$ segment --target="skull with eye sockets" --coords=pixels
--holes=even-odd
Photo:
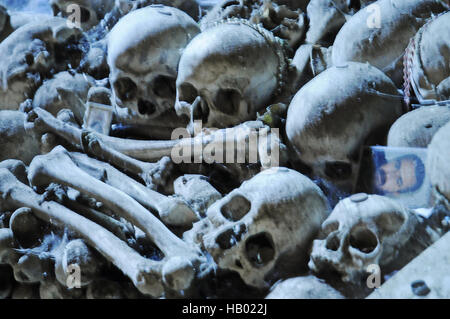
[[[175,85],[177,74],[177,67],[183,50],[192,38],[200,32],[198,27],[194,20],[185,13],[175,8],[158,5],[153,5],[136,10],[128,14],[117,23],[109,35],[108,42],[108,64],[110,68],[110,81],[113,88],[113,94],[117,105],[125,107],[137,117],[153,119],[172,108],[175,100]]]
[[[190,42],[183,54],[180,61],[177,82],[177,95],[175,107],[179,115],[186,114],[191,118],[191,126],[195,121],[202,120],[203,126],[222,128],[232,126],[256,118],[257,112],[268,106],[273,98],[284,86],[289,63],[285,54],[284,42],[262,28],[240,19],[230,19],[204,31]]]

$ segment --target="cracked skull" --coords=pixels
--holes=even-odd
[[[249,23],[245,20],[232,19],[204,31],[190,42],[183,54],[180,61],[177,88],[176,108],[178,114],[188,114],[193,122],[201,119],[204,126],[222,128],[235,125],[256,118],[256,113],[264,107],[268,106],[270,101],[282,86],[288,63],[287,63],[281,41],[265,30]]]
[[[209,230],[204,231],[203,244],[205,248],[212,256],[220,268],[235,271],[240,274],[241,278],[249,285],[260,288],[266,288],[271,281],[275,281],[286,274],[299,269],[307,262],[307,252],[312,240],[329,211],[327,200],[319,188],[310,180],[298,172],[285,168],[273,168],[259,174],[225,197],[212,205],[207,212],[207,219],[198,223],[193,230],[198,236],[198,227],[203,223],[209,224]]]
[[[115,2],[110,0],[50,0],[50,4],[53,10],[54,15],[61,13],[62,16],[66,18],[71,16],[79,7],[80,20],[80,24],[82,29],[86,31],[95,26],[104,18],[105,14],[109,12],[113,9]]]
[[[288,113],[286,128],[287,138],[297,153],[298,159],[312,170],[312,175],[330,182],[344,191],[350,191],[355,182],[357,175],[361,146],[382,141],[393,123],[402,113],[402,105],[393,82],[381,71],[367,64],[350,62],[344,67],[331,67],[317,76],[300,89],[292,101]]]
[[[126,107],[138,116],[152,119],[172,108],[175,100],[175,85],[177,74],[177,67],[182,51],[192,38],[200,32],[198,27],[194,20],[185,13],[175,8],[158,5],[153,5],[148,7],[131,12],[119,21],[109,34],[108,43],[108,63],[111,71],[110,80],[117,105]]]
[[[75,44],[82,34],[80,29],[68,27],[65,19],[59,18],[51,18],[45,21],[33,22],[25,25],[14,32],[0,44],[0,54],[2,61],[0,68],[0,74],[1,88],[0,101],[1,109],[18,109],[19,105],[28,98],[32,98],[37,89],[45,79],[50,77],[52,72],[57,72],[67,68],[68,66],[77,67],[81,58],[81,52]]]
[[[414,237],[420,236],[417,230],[419,219],[416,215],[391,199],[379,195],[356,194],[339,202],[322,226],[322,239],[314,240],[309,266],[315,273],[338,273],[343,281],[357,283],[367,272],[367,267],[374,264],[380,266],[382,270],[392,263],[402,259],[400,263],[413,257],[404,255],[409,251],[404,247]]]

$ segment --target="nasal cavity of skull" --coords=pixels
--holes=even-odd
[[[221,212],[224,217],[229,220],[235,222],[240,220],[250,211],[251,207],[251,202],[244,197],[240,195],[236,195],[227,203],[221,207]]]
[[[215,98],[215,105],[218,110],[225,114],[234,115],[239,110],[240,102],[242,98],[241,94],[237,90],[231,89],[220,89],[217,94]]]
[[[352,167],[350,163],[342,162],[336,161],[338,162],[327,162],[325,165],[325,175],[330,178],[334,180],[344,180],[350,178],[352,174]]]
[[[375,250],[378,245],[378,241],[377,237],[371,230],[361,225],[357,226],[351,230],[350,235],[349,242],[350,246],[366,254],[369,254]]]
[[[115,90],[119,99],[123,102],[129,101],[135,98],[137,94],[137,86],[130,78],[126,77],[120,79],[114,83]]]
[[[207,123],[210,113],[210,111],[207,103],[203,98],[198,105],[194,106],[193,113],[193,121],[200,120],[204,123]]]
[[[151,115],[155,113],[156,111],[156,106],[151,102],[147,100],[139,99],[138,104],[138,110],[141,115]]]
[[[246,250],[246,256],[249,261],[254,267],[259,268],[264,267],[274,259],[275,255],[275,249],[271,235],[267,232],[263,232],[256,235],[251,236],[246,242],[245,246]]]
[[[174,99],[176,94],[176,79],[161,75],[157,77],[156,77],[153,82],[152,84],[153,92],[156,96],[163,98],[172,99]]]

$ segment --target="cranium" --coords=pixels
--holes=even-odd
[[[267,288],[270,281],[279,279],[292,271],[293,266],[297,271],[306,263],[307,253],[312,238],[329,212],[327,200],[319,188],[309,179],[297,172],[286,168],[273,168],[259,174],[222,199],[213,204],[208,210],[207,219],[196,224],[191,232],[185,233],[186,239],[190,236],[200,236],[203,231],[203,246],[213,257],[219,268],[237,272],[248,285],[259,288]]]
[[[64,17],[70,17],[76,10],[74,5],[78,7],[80,11],[80,20],[81,28],[86,31],[95,26],[103,19],[105,15],[113,9],[115,2],[112,0],[50,0],[50,4],[52,7],[54,15],[60,14]]]
[[[430,176],[430,180],[432,185],[437,204],[443,204],[447,211],[450,211],[450,169],[448,161],[450,150],[450,123],[448,123],[435,134],[428,148],[429,150],[426,169]]]
[[[190,42],[186,48],[180,60],[177,86],[176,108],[179,115],[188,114],[193,122],[200,119],[204,126],[222,128],[235,125],[256,118],[256,112],[267,106],[278,90],[283,87],[288,65],[281,41],[262,28],[251,24],[247,20],[232,19],[204,31]]]
[[[446,100],[450,99],[450,41],[449,37],[440,35],[450,33],[450,11],[434,19],[421,28],[413,40],[413,51],[411,73],[412,86],[420,102],[426,100]]]
[[[20,28],[14,32],[0,44],[0,55],[2,58],[2,63],[0,67],[0,77],[2,88],[0,91],[0,104],[2,109],[17,109],[22,102],[28,98],[32,98],[36,90],[40,85],[44,79],[50,77],[53,71],[57,72],[70,66],[77,67],[81,58],[81,54],[77,46],[73,45],[81,36],[81,30],[76,28],[70,28],[67,24],[66,20],[61,18],[51,18],[47,20],[30,23]]]
[[[312,169],[312,175],[329,181],[344,191],[351,192],[357,176],[361,146],[371,138],[376,142],[383,139],[390,126],[402,113],[402,105],[393,82],[379,70],[367,64],[349,62],[345,67],[331,67],[317,76],[300,89],[292,101],[288,111],[286,127],[286,132],[290,143],[297,152],[298,159]]]
[[[420,147],[425,148],[427,147],[438,130],[450,121],[450,108],[436,105],[434,106],[425,106],[408,113],[399,118],[392,126],[389,132],[387,145],[393,147]]]
[[[384,275],[393,267],[398,270],[433,242],[426,232],[418,232],[420,223],[419,217],[391,199],[379,195],[356,194],[339,202],[322,226],[323,239],[314,240],[309,266],[315,273],[337,273],[343,282],[359,285],[363,282],[359,281],[367,276],[368,266],[373,265],[378,265]]]
[[[348,61],[367,62],[385,72],[400,87],[403,80],[403,56],[410,39],[427,21],[432,15],[448,10],[448,0],[378,0],[355,14],[346,22],[337,35],[333,45],[333,65],[340,65]]]
[[[183,49],[194,36],[200,32],[196,22],[185,13],[175,8],[158,5],[153,5],[148,7],[131,12],[119,21],[109,34],[108,43],[108,62],[110,69],[110,82],[114,89],[114,96],[118,105],[126,107],[141,117],[152,119],[172,108],[175,100],[175,85],[178,63]]]

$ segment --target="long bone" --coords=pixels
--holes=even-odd
[[[159,184],[162,176],[169,174],[165,171],[170,171],[171,167],[164,163],[147,163],[131,158],[112,149],[107,147],[99,148],[90,147],[89,141],[95,136],[100,140],[108,139],[108,136],[81,130],[60,120],[45,110],[39,108],[35,108],[28,112],[27,121],[24,125],[28,128],[34,128],[44,133],[52,133],[63,138],[75,147],[81,150],[85,151],[98,158],[110,161],[113,164],[143,179],[147,186],[152,187]],[[123,140],[116,138],[109,138],[113,140]],[[157,159],[160,160],[163,156]],[[159,178],[153,178],[154,176]]]
[[[27,207],[31,208],[38,218],[57,226],[66,227],[74,231],[82,237],[92,247],[93,247],[126,275],[128,276],[135,285],[142,293],[154,296],[160,296],[163,292],[163,288],[161,280],[162,264],[163,263],[144,258],[118,238],[102,227],[55,202],[50,202],[42,201],[42,197],[37,194],[28,186],[18,181],[16,177],[6,169],[0,169],[0,193],[5,204],[14,207]]]
[[[213,131],[207,133],[203,132],[195,137],[191,138],[187,137],[175,140],[169,140],[151,141],[124,139],[112,137],[96,133],[89,133],[89,139],[93,139],[94,136],[102,142],[95,148],[89,148],[94,152],[100,152],[100,148],[104,157],[107,153],[112,160],[114,154],[110,151],[101,147],[105,145],[116,151],[138,160],[151,162],[158,161],[162,158],[167,156],[171,157],[179,151],[187,149],[194,151],[187,155],[187,159],[199,164],[205,159],[202,150],[207,148],[221,150],[227,145],[226,150],[230,154],[222,154],[228,159],[229,155],[243,153],[251,161],[252,156],[256,157],[254,161],[265,155],[261,146],[269,140],[276,143],[277,138],[273,138],[275,134],[266,131],[269,129],[262,122],[256,121],[254,122],[246,122],[238,126],[232,128]],[[62,137],[72,144],[78,146],[81,150],[83,131],[69,126],[56,119],[50,114],[41,108],[36,108],[28,113],[28,121],[35,123],[33,125],[43,132],[50,132]],[[250,143],[254,137],[257,143],[255,152],[252,152]],[[258,135],[268,137],[263,140],[257,140]],[[184,130],[179,132],[188,136],[188,131]]]
[[[188,257],[197,256],[195,250],[167,229],[163,223],[131,197],[123,192],[93,177],[78,167],[71,159],[69,152],[61,146],[57,146],[53,151],[46,155],[35,157],[29,167],[28,175],[31,185],[38,187],[46,186],[52,182],[71,187],[100,201],[119,215],[143,230],[146,235],[159,247],[166,257],[181,255]],[[105,176],[107,179],[107,171],[105,171]]]
[[[135,200],[144,207],[157,212],[162,220],[167,224],[174,226],[190,226],[198,219],[196,215],[184,200],[173,197],[168,197],[152,190],[139,183],[108,164],[91,158],[84,154],[78,153],[69,153],[70,159],[81,169],[93,177],[101,180],[105,183],[125,193]]]

